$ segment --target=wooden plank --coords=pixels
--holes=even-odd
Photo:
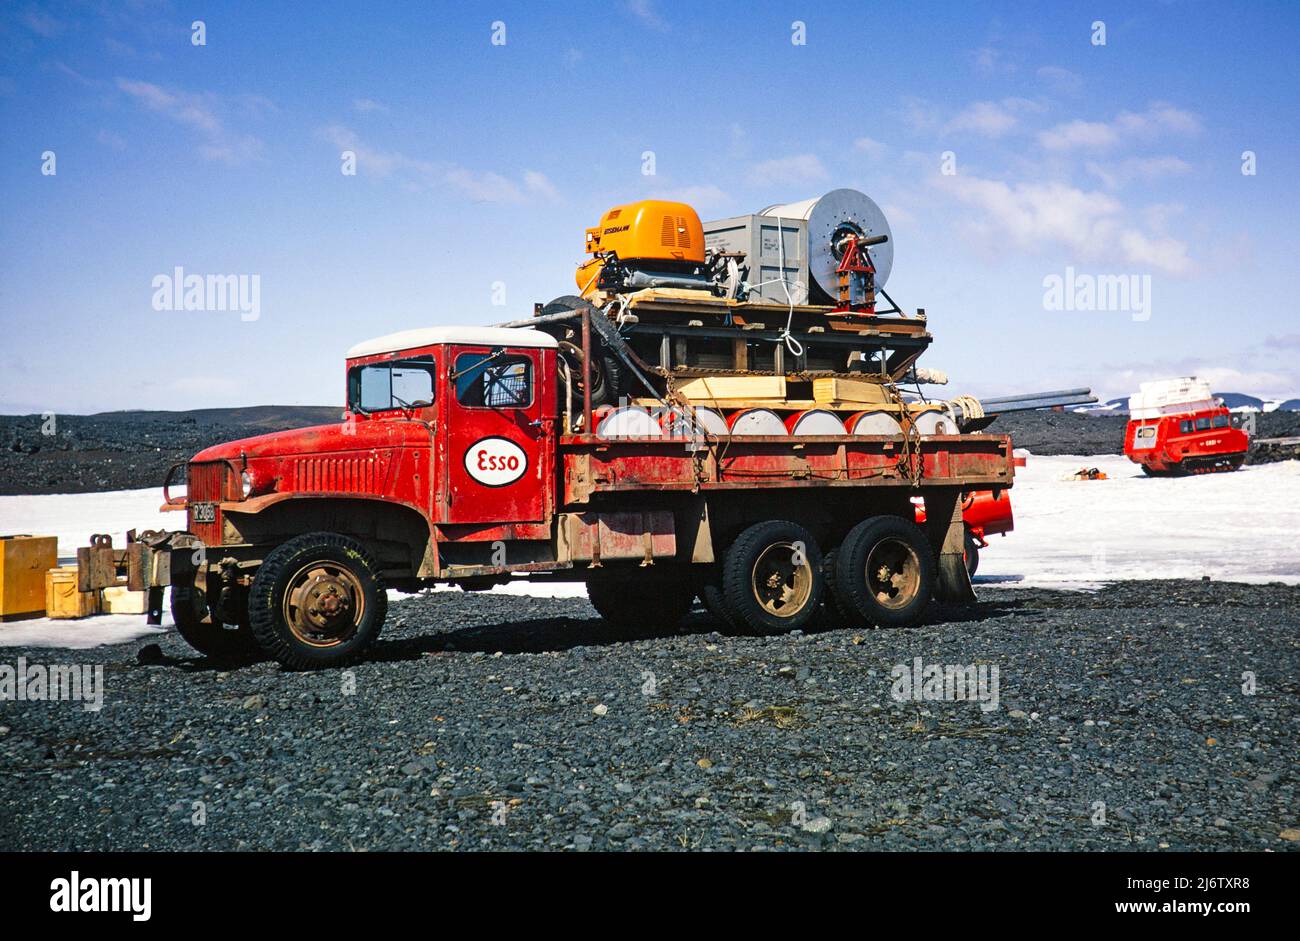
[[[678,391],[688,399],[706,402],[717,399],[782,400],[786,398],[786,381],[784,376],[736,376],[732,377],[710,377],[691,380],[678,387]]]
[[[829,377],[813,379],[814,400],[820,403],[840,402],[867,405],[887,404],[890,400],[883,386],[877,382]]]

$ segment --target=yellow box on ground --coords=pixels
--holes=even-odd
[[[99,592],[78,592],[78,568],[74,565],[51,568],[45,573],[45,602],[47,616],[53,619],[68,619],[85,617],[100,613],[100,603]]]
[[[0,621],[14,620],[42,616],[45,611],[45,573],[57,564],[57,538],[52,536],[10,535],[0,537]]]

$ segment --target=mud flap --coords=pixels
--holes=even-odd
[[[965,562],[965,529],[962,511],[961,491],[945,489],[939,490],[927,490],[925,494],[927,535],[932,545],[937,546],[935,598],[940,601],[967,603],[974,602],[976,597]]]

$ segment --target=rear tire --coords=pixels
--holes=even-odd
[[[910,627],[919,623],[934,592],[936,579],[933,550],[921,529],[913,522],[897,516],[876,516],[859,523],[845,538],[836,556],[835,587],[838,603],[847,611],[855,613],[867,623],[883,627]]]
[[[781,633],[805,628],[817,614],[823,591],[822,555],[816,541],[804,527],[789,521],[771,520],[752,525],[741,534],[724,555],[722,587],[725,606],[736,624],[763,633]]]
[[[222,658],[244,657],[256,652],[257,645],[252,635],[246,612],[237,627],[229,627],[216,621],[207,605],[206,592],[197,586],[172,585],[170,602],[171,612],[178,631],[189,646],[198,652],[207,656]]]
[[[973,579],[979,566],[980,554],[980,547],[978,542],[968,528],[965,533],[964,549],[966,565],[969,577]]]
[[[694,603],[695,591],[693,583],[685,576],[674,578],[639,569],[615,574],[601,573],[588,578],[587,591],[590,602],[604,620],[618,627],[628,629],[643,629],[649,626],[676,626],[686,617]]]
[[[699,593],[699,598],[710,615],[727,628],[732,629],[736,627],[733,617],[727,608],[720,576],[715,574],[701,585]]]
[[[383,580],[369,551],[353,538],[321,531],[296,537],[273,550],[259,568],[250,590],[249,607],[252,632],[260,648],[289,669],[314,669],[341,666],[355,661],[378,636],[387,613],[387,597]]]

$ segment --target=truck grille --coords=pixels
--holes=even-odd
[[[224,500],[230,499],[229,490],[232,484],[226,477],[232,471],[224,461],[212,462],[193,462],[188,465],[187,476],[188,529],[207,546],[221,545],[222,520],[219,505],[209,521],[198,522],[195,518],[195,504],[218,504]]]
[[[370,493],[376,492],[377,464],[375,457],[350,458],[301,458],[295,462],[293,489],[303,491]]]

